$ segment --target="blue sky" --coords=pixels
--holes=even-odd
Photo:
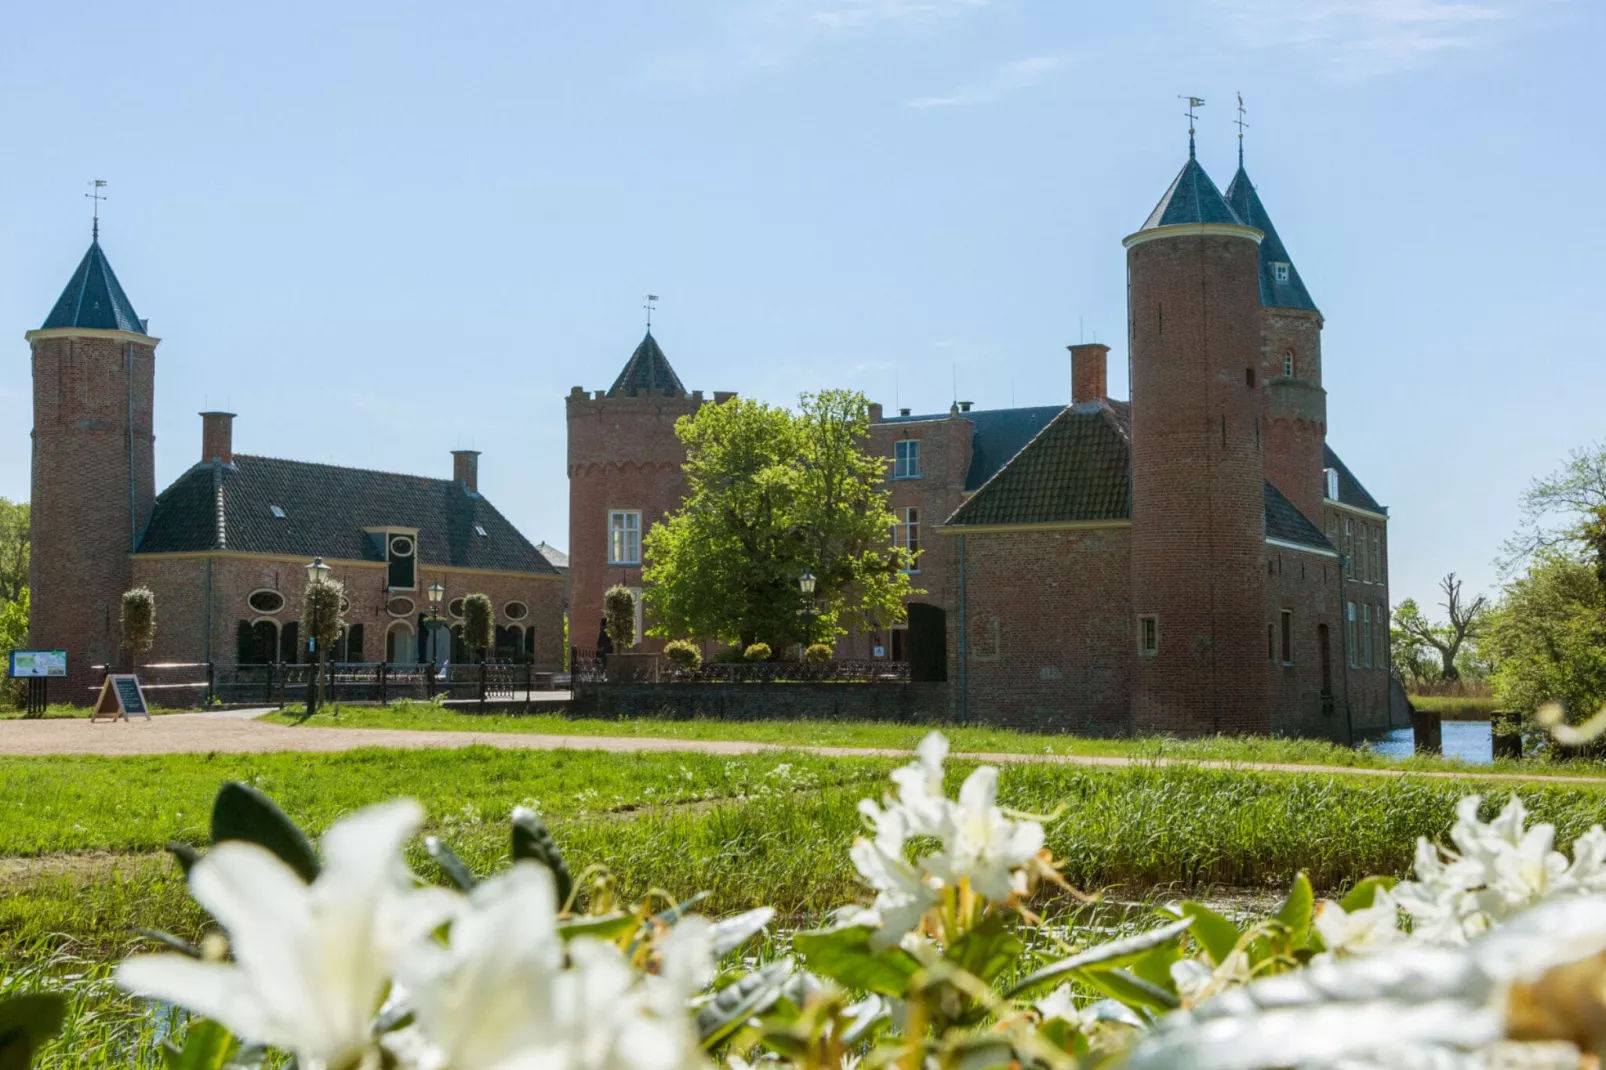
[[[0,402],[0,495],[27,497],[30,389],[24,331],[41,323],[89,239],[88,179],[108,179],[102,243],[136,307],[158,337],[158,484],[165,486],[199,456],[199,409],[231,407],[238,451],[448,476],[454,446],[482,449],[482,488],[532,539],[567,545],[563,397],[571,386],[607,387],[641,335],[643,293],[662,295],[655,332],[687,386],[790,402],[799,391],[840,384],[929,412],[959,396],[982,407],[1066,402],[1069,342],[1096,337],[1113,345],[1112,392],[1125,396],[1123,237],[1141,222],[1185,158],[1181,92],[1203,96],[1199,157],[1222,187],[1235,168],[1234,91],[1248,101],[1248,168],[1327,321],[1324,348],[1331,442],[1392,513],[1394,597],[1425,596],[1448,568],[1487,588],[1523,486],[1602,434],[1606,125],[1596,85],[1606,52],[1606,13],[1586,0],[1208,0],[1090,5],[1038,0],[844,0],[431,4],[10,4],[1,18],[0,325],[12,338]]]

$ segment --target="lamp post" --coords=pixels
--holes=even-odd
[[[806,570],[800,577],[798,582],[800,591],[805,601],[803,612],[805,623],[805,639],[804,648],[811,644],[813,639],[812,630],[815,616],[814,609],[814,597],[817,581],[812,572]]]
[[[445,589],[438,579],[427,588],[427,596],[430,608],[430,619],[429,623],[430,637],[430,648],[428,662],[432,667],[435,661],[434,656],[435,637],[440,626],[439,610],[444,597]]]
[[[308,650],[311,655],[314,675],[308,686],[307,697],[308,714],[314,713],[321,704],[323,685],[323,667],[327,652],[317,648],[317,621],[309,620],[305,622],[308,633]],[[320,556],[316,556],[305,568],[307,573],[307,584],[309,588],[327,581],[332,571]]]

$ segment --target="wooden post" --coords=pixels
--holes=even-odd
[[[479,664],[478,699],[478,704],[480,712],[484,713],[486,701],[487,662],[482,654]]]
[[[1440,715],[1435,711],[1412,708],[1412,719],[1414,748],[1417,753],[1427,753],[1438,754],[1442,753],[1442,728]]]
[[[1492,758],[1496,760],[1506,758],[1518,759],[1522,757],[1523,743],[1521,717],[1519,713],[1496,710],[1491,715],[1491,730]]]
[[[207,705],[210,706],[216,701],[215,678],[215,664],[209,661],[206,665],[207,687]]]

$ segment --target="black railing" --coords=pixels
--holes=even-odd
[[[101,690],[107,675],[132,671],[140,677],[140,687],[150,705],[165,708],[192,708],[210,704],[215,697],[215,667],[210,662],[164,662],[135,665],[131,670],[124,666],[92,665],[90,670],[98,675],[97,681],[90,689],[91,703]]]

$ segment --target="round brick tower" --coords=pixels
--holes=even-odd
[[[153,411],[155,338],[149,336],[95,240],[42,327],[25,335],[31,346],[34,414],[31,481],[30,646],[68,651],[69,685],[51,698],[83,705],[96,678],[88,667],[118,659],[120,598],[131,583],[130,552],[134,549],[155,501]]]
[[[642,542],[650,528],[681,503],[686,489],[682,469],[686,454],[673,428],[678,417],[695,412],[703,403],[702,392],[687,393],[649,329],[611,388],[591,394],[577,385],[566,398],[570,492],[569,594],[570,644],[584,652],[596,648],[605,590],[616,584],[638,589],[642,587]],[[638,637],[638,649],[659,650],[663,640]]]
[[[1259,421],[1261,326],[1258,281],[1258,231],[1241,223],[1195,159],[1191,157],[1142,228],[1123,242],[1127,248],[1132,409],[1132,501],[1131,578],[1137,632],[1132,714],[1134,730],[1160,732],[1266,732],[1269,727],[1265,616],[1264,482]]]
[[[1261,374],[1265,387],[1264,461],[1266,478],[1318,528],[1322,527],[1325,459],[1326,394],[1322,384],[1321,341],[1322,319],[1240,160],[1240,166],[1225,195],[1229,205],[1244,223],[1263,232],[1258,259],[1261,318]]]

